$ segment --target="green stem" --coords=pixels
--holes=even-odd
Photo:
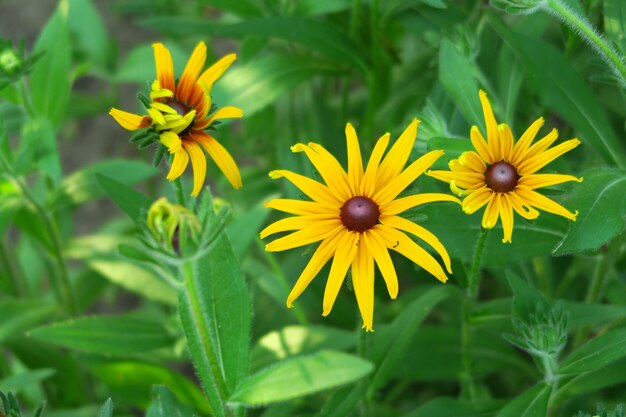
[[[20,297],[24,297],[29,293],[20,267],[17,261],[17,258],[11,250],[10,246],[3,241],[0,241],[0,265],[4,265],[5,270],[8,272],[10,282],[15,296]]]
[[[462,384],[462,392],[469,397],[470,401],[474,401],[477,395],[473,377],[471,350],[472,340],[471,336],[472,330],[472,324],[471,320],[474,308],[478,297],[480,282],[480,267],[485,246],[488,229],[482,229],[475,246],[472,264],[468,277],[466,295],[462,307],[462,361],[463,365]]]
[[[176,195],[178,204],[186,208],[185,203],[185,199],[182,184],[180,177],[179,177],[174,180],[174,184],[176,189]]]
[[[22,103],[27,113],[31,119],[35,118],[36,114],[31,102],[31,99],[27,89],[26,82],[24,78],[18,83],[18,88],[21,98]]]
[[[543,10],[555,16],[567,25],[593,48],[611,68],[618,77],[623,87],[626,88],[626,61],[594,28],[587,18],[578,14],[560,0],[547,0],[543,5]]]

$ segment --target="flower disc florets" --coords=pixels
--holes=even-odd
[[[369,198],[360,196],[350,198],[341,208],[340,213],[340,218],[345,227],[350,231],[363,232],[375,226],[378,222],[380,215],[380,211],[378,206],[374,201]]]
[[[487,186],[492,190],[496,192],[511,192],[516,186],[520,177],[519,176],[515,167],[508,163],[503,161],[501,161],[489,166],[485,174],[485,181]]]

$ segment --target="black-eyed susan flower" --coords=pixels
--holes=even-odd
[[[543,117],[536,120],[515,143],[509,125],[497,123],[485,92],[481,90],[479,94],[482,105],[487,131],[486,141],[476,126],[471,127],[470,138],[475,151],[464,152],[460,157],[449,162],[450,171],[428,171],[428,175],[449,183],[452,192],[463,198],[463,211],[470,215],[486,205],[482,220],[482,227],[486,229],[493,228],[501,218],[503,230],[503,242],[511,242],[514,224],[514,211],[526,219],[536,219],[539,215],[538,209],[562,216],[572,221],[576,220],[577,212],[572,213],[556,202],[535,191],[536,189],[571,181],[583,181],[575,176],[558,174],[537,174],[539,170],[560,156],[581,144],[578,139],[570,139],[550,149],[558,136],[556,128],[535,143],[531,144],[544,122]]]
[[[193,196],[197,196],[202,188],[206,174],[206,159],[203,148],[224,174],[233,187],[238,189],[243,185],[238,167],[229,152],[212,136],[206,131],[216,120],[242,117],[242,112],[239,108],[231,106],[222,107],[211,113],[212,108],[211,91],[214,82],[226,71],[236,58],[236,54],[228,54],[201,73],[206,61],[206,46],[204,42],[200,42],[193,51],[179,80],[175,81],[173,62],[169,50],[161,43],[153,44],[156,69],[156,80],[151,84],[150,100],[147,107],[148,116],[137,115],[113,108],[109,113],[121,126],[128,130],[136,130],[149,127],[154,129],[159,136],[159,141],[174,155],[167,179],[172,181],[181,176],[191,160],[194,176]]]
[[[261,231],[261,239],[278,232],[294,231],[266,245],[267,251],[282,251],[321,241],[287,298],[287,306],[291,307],[295,299],[299,296],[328,261],[333,258],[323,298],[323,316],[329,315],[347,273],[350,268],[353,286],[366,331],[372,330],[374,301],[374,263],[378,266],[392,299],[396,298],[398,291],[398,279],[389,252],[389,248],[403,255],[443,282],[447,280],[446,274],[436,259],[412,240],[406,233],[412,234],[428,244],[438,253],[449,274],[451,270],[449,255],[437,237],[423,227],[399,216],[404,211],[425,203],[440,201],[461,202],[453,196],[435,193],[419,194],[398,198],[401,193],[438,159],[443,155],[443,151],[431,151],[404,169],[414,144],[419,121],[414,120],[402,134],[383,159],[383,155],[389,143],[389,132],[381,137],[375,145],[366,168],[363,165],[357,134],[351,124],[347,124],[346,131],[348,158],[347,173],[335,158],[323,147],[317,143],[299,144],[292,147],[292,152],[304,152],[321,176],[323,183],[286,170],[277,170],[270,173],[271,178],[286,178],[302,191],[311,200],[276,199],[266,203],[266,207],[296,215],[275,222]]]

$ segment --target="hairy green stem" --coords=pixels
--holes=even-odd
[[[485,246],[488,229],[481,229],[474,251],[472,265],[468,276],[466,294],[462,307],[462,327],[461,331],[462,345],[462,361],[463,365],[462,386],[462,391],[473,402],[476,398],[476,389],[473,378],[471,350],[472,340],[471,335],[472,331],[472,327],[471,319],[478,296],[480,281],[480,267]]]
[[[618,78],[622,86],[626,89],[626,61],[623,56],[616,51],[594,28],[587,18],[578,14],[560,0],[546,0],[542,7],[543,10],[555,16],[568,26],[592,47],[603,59],[607,63]]]
[[[180,177],[179,177],[174,180],[174,183],[176,191],[176,195],[178,204],[186,208],[185,203],[185,199],[182,184]]]

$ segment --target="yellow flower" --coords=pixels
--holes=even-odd
[[[504,243],[511,243],[514,223],[514,211],[526,219],[536,219],[539,215],[538,209],[565,217],[575,222],[578,212],[572,213],[554,201],[536,192],[535,189],[572,181],[582,181],[582,179],[570,175],[552,174],[537,174],[536,172],[557,158],[580,144],[579,139],[572,139],[550,148],[559,135],[555,128],[539,141],[532,145],[534,139],[544,122],[543,117],[536,120],[515,144],[510,127],[505,124],[497,124],[485,92],[481,90],[479,94],[487,128],[487,142],[476,126],[471,126],[470,137],[475,151],[464,152],[459,158],[449,162],[450,171],[430,171],[426,174],[449,183],[452,192],[463,198],[463,211],[470,215],[486,205],[482,220],[482,227],[488,229],[494,227],[500,218],[502,222]]]
[[[194,184],[192,196],[197,196],[202,188],[206,174],[206,158],[202,149],[206,151],[226,177],[233,187],[238,189],[243,185],[239,170],[231,155],[218,141],[205,131],[215,120],[243,117],[241,109],[231,106],[223,107],[209,115],[212,105],[210,93],[214,83],[230,66],[236,58],[234,52],[225,56],[201,73],[206,61],[206,44],[200,41],[190,57],[179,81],[175,83],[173,62],[169,50],[161,43],[153,44],[156,68],[156,80],[152,83],[150,96],[151,102],[147,117],[112,108],[109,114],[123,127],[128,130],[135,130],[151,126],[160,134],[160,141],[174,156],[167,179],[172,181],[182,175],[191,159],[194,175]]]
[[[261,232],[261,239],[279,232],[296,231],[267,244],[266,251],[282,251],[321,241],[288,297],[286,306],[291,307],[295,299],[299,296],[327,262],[334,257],[327,282],[323,302],[323,316],[329,315],[349,268],[351,268],[353,286],[366,331],[372,331],[374,299],[374,262],[377,264],[392,299],[396,298],[398,291],[398,280],[388,249],[398,252],[417,264],[444,283],[448,278],[437,260],[404,233],[413,234],[431,246],[442,258],[447,270],[451,274],[449,255],[437,237],[424,228],[397,215],[420,204],[438,201],[461,202],[453,196],[435,193],[419,194],[398,198],[399,194],[438,159],[443,155],[443,151],[429,152],[404,169],[414,144],[419,121],[414,120],[402,134],[383,159],[383,155],[389,143],[389,132],[379,139],[364,170],[357,134],[351,124],[347,124],[346,130],[348,157],[347,173],[328,151],[317,143],[299,144],[292,147],[292,152],[304,152],[324,180],[325,184],[286,170],[270,171],[270,178],[286,178],[309,197],[310,201],[276,199],[266,203],[266,207],[296,215],[275,222]]]

